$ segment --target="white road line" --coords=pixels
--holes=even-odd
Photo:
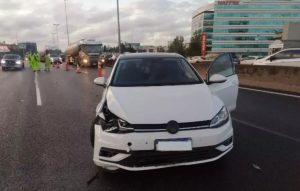
[[[272,134],[286,139],[297,142],[298,143],[300,143],[300,139],[295,138],[281,133],[269,130],[262,127],[260,127],[254,124],[252,124],[248,122],[241,120],[233,118],[232,119],[232,120],[247,126],[254,128],[258,130],[264,131],[264,132]]]
[[[84,71],[80,71],[83,73],[88,74],[88,72]]]
[[[271,94],[284,96],[296,98],[300,99],[300,96],[289,94],[275,92],[262,90],[255,89],[242,87],[239,87],[239,89],[253,91],[265,93]]]
[[[35,72],[35,82],[34,80],[35,84],[36,92],[37,104],[38,106],[42,106],[42,102],[40,92],[39,86],[37,78],[37,72]]]

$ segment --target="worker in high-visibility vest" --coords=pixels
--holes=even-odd
[[[50,71],[51,60],[49,55],[45,55],[45,71]]]
[[[31,68],[33,69],[32,55],[30,52],[28,55],[28,61]]]
[[[38,54],[36,54],[36,70],[39,71],[40,71],[40,58]]]

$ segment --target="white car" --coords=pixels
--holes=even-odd
[[[195,57],[190,57],[187,59],[189,63],[193,64],[200,63],[204,60],[200,57],[202,56],[193,56]]]
[[[253,64],[254,65],[264,65],[283,66],[287,66],[296,67],[300,67],[300,48],[294,48],[292,49],[285,49],[273,54],[261,59],[256,60]]]
[[[240,59],[240,64],[248,65],[252,65],[255,61],[262,58],[263,57],[255,56],[248,56]]]
[[[235,110],[238,92],[238,78],[235,72],[231,54],[222,54],[211,65],[204,82],[193,67],[187,62],[185,58],[177,54],[163,53],[142,53],[120,55],[112,70],[110,77],[106,81],[103,77],[95,78],[94,83],[105,88],[102,99],[96,110],[96,117],[91,128],[91,142],[94,147],[93,160],[96,165],[112,171],[122,169],[132,171],[147,170],[186,165],[194,165],[214,161],[226,155],[233,147],[233,129],[229,111]]]

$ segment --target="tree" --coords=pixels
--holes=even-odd
[[[183,56],[187,55],[186,54],[186,52],[184,44],[184,40],[183,36],[177,36],[169,46],[168,51],[169,52],[174,52],[182,55]]]
[[[165,50],[162,46],[158,46],[160,47],[157,47],[157,52],[165,52]]]
[[[201,54],[201,43],[200,41],[201,37],[200,33],[198,33],[196,32],[191,38],[190,44],[188,49],[187,50],[187,55],[190,56],[200,56]]]

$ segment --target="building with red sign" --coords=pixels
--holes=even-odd
[[[208,23],[211,25],[208,33],[207,34],[207,48],[211,48],[211,52],[213,53],[234,52],[241,55],[264,56],[268,54],[268,48],[275,40],[277,34],[283,32],[283,26],[289,23],[300,23],[300,0],[223,0],[216,0],[212,7],[213,13],[212,17],[213,21]],[[196,17],[193,14],[193,21],[192,28],[195,29],[195,25],[194,21]],[[197,10],[205,10],[206,6],[201,7]],[[204,30],[202,24],[200,29]]]
[[[214,4],[208,4],[206,5],[201,7],[195,11],[193,12],[192,25],[192,35],[196,34],[194,33],[200,34],[205,33],[206,37],[205,38],[205,46],[201,45],[201,47],[205,47],[205,52],[210,52],[212,48],[212,40],[213,26],[214,10],[213,12],[214,6]]]

